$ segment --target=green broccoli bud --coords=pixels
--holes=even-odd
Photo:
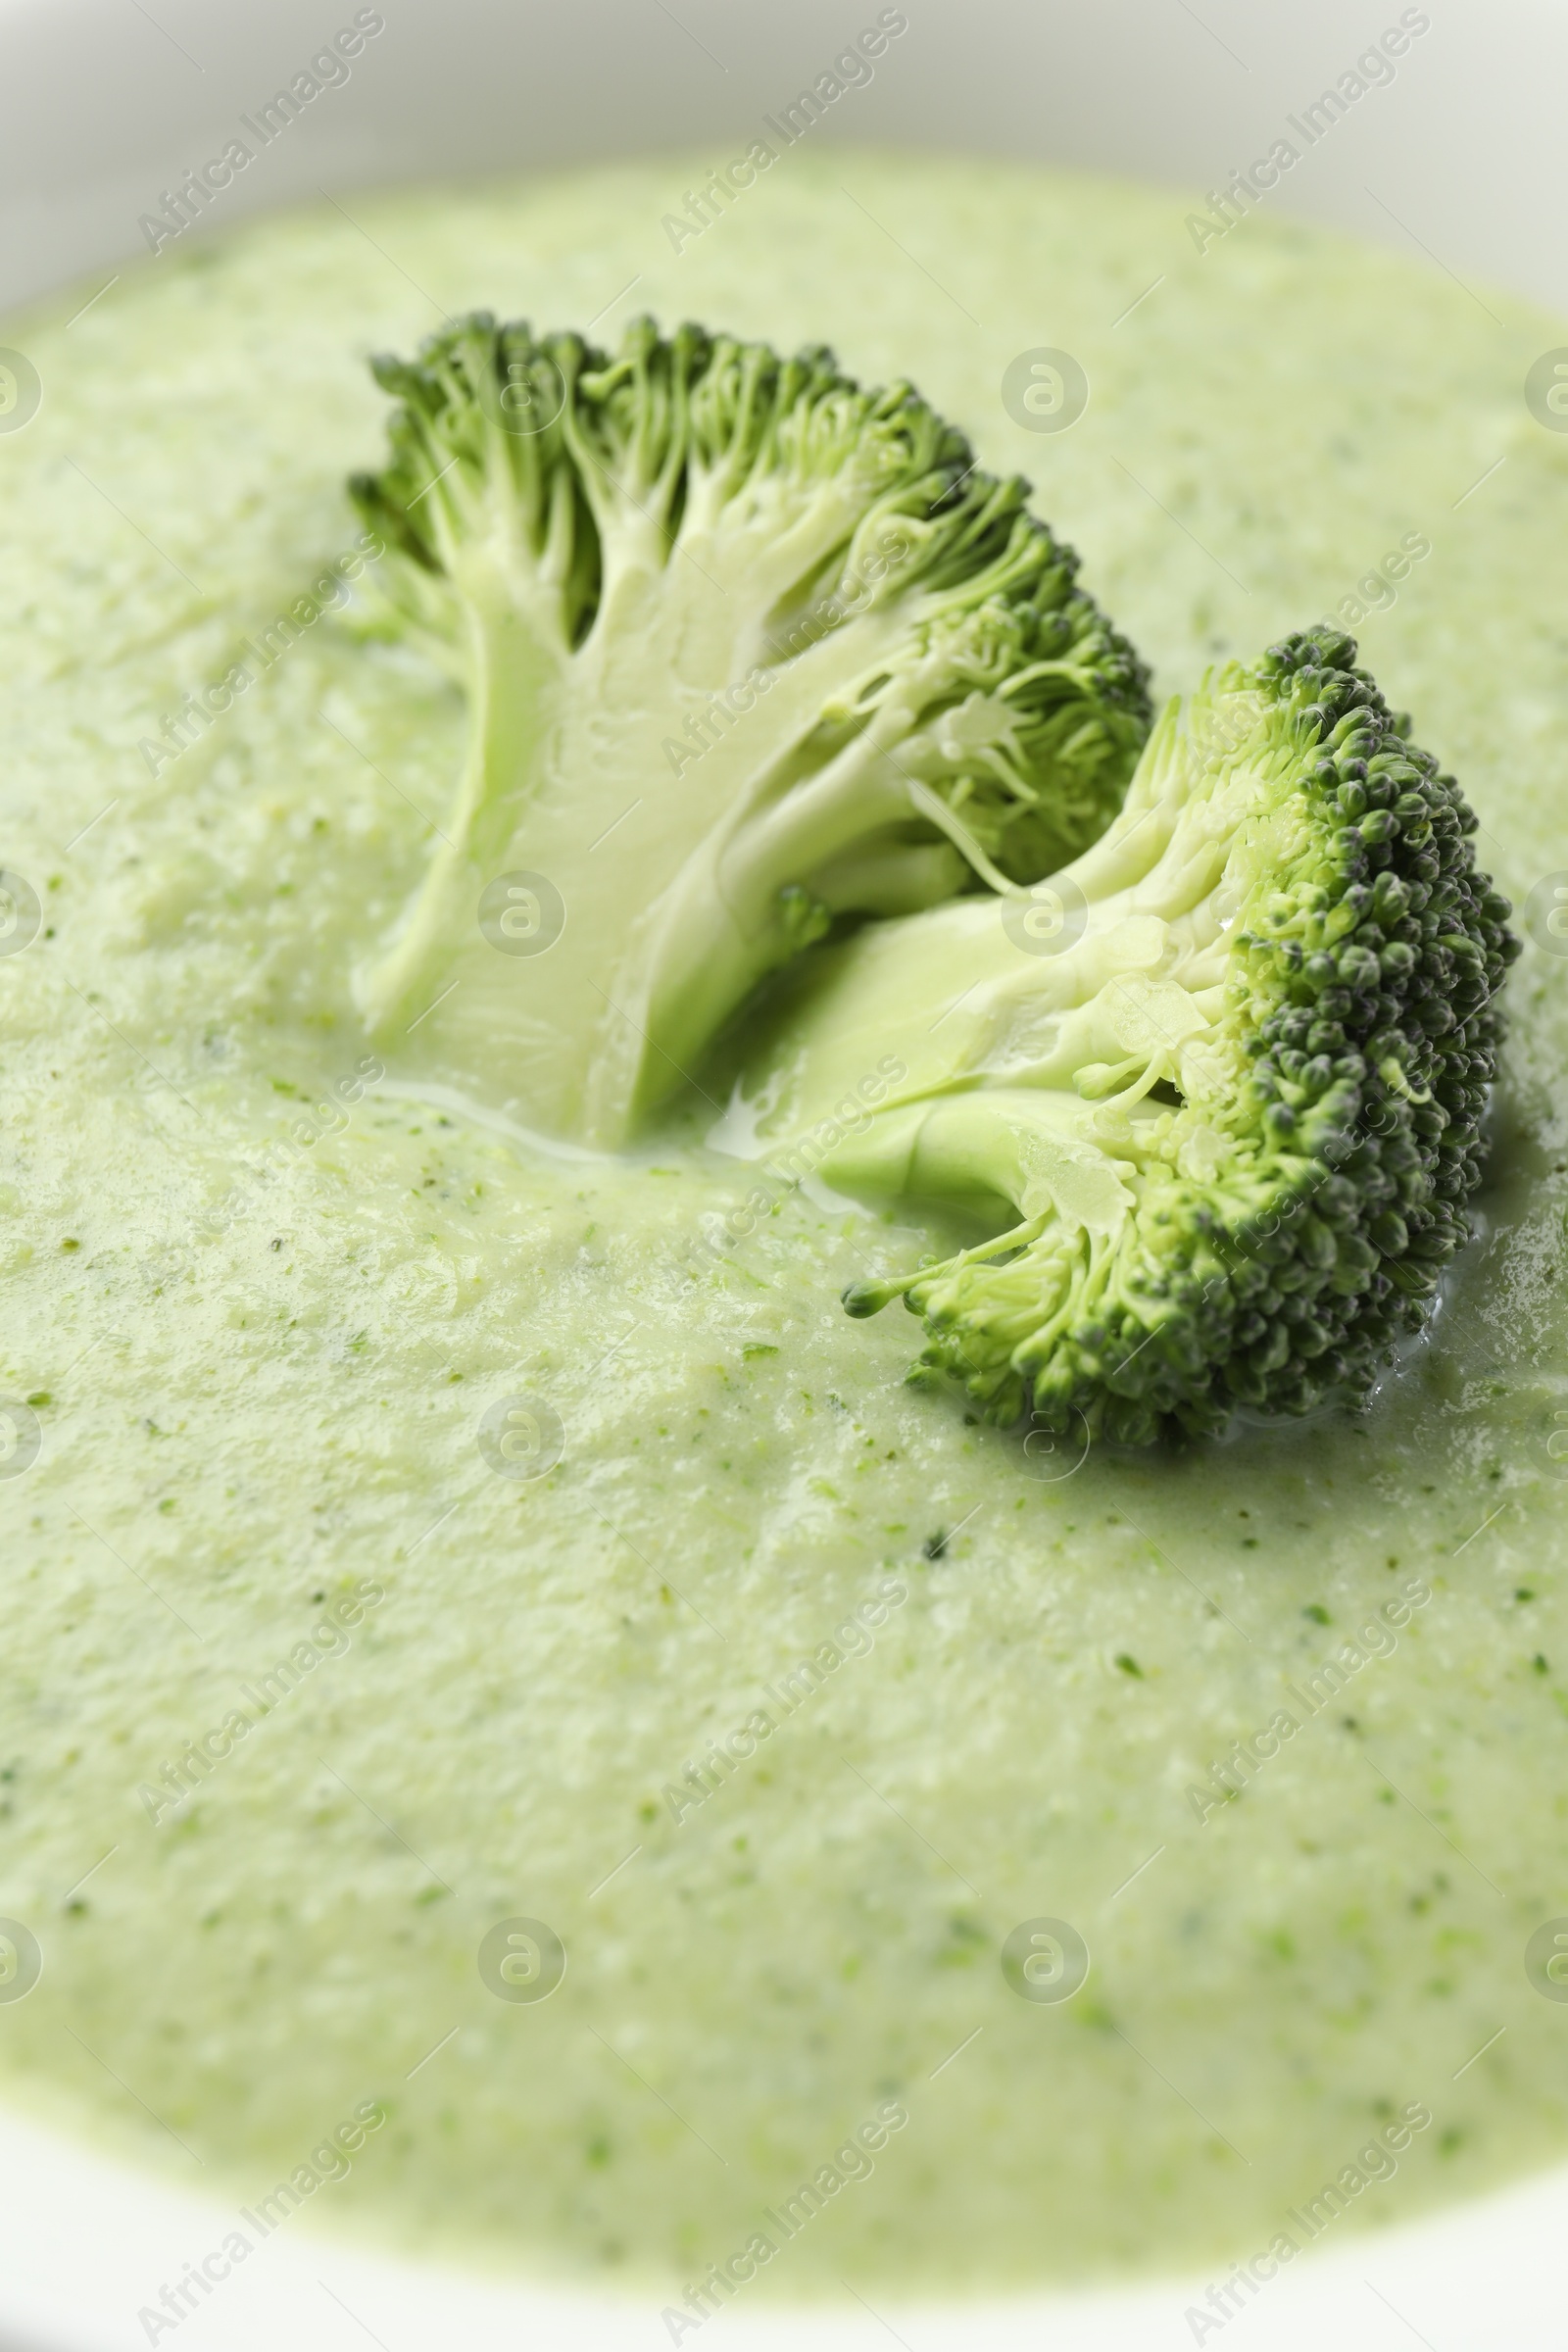
[[[900,1295],[927,1325],[923,1369],[956,1376],[988,1416],[1008,1423],[1028,1407],[1058,1431],[1081,1413],[1091,1433],[1126,1443],[1219,1431],[1239,1404],[1285,1415],[1367,1395],[1394,1343],[1429,1318],[1443,1267],[1471,1234],[1467,1203],[1482,1175],[1482,1121],[1501,1032],[1495,995],[1520,946],[1468,840],[1476,823],[1453,778],[1404,737],[1348,637],[1322,627],[1286,639],[1249,667],[1227,664],[1161,716],[1115,821],[1098,843],[1049,882],[879,924],[806,960],[744,1086],[768,1107],[758,1135],[773,1165],[808,1167],[845,1191],[937,1200],[1006,1228],[957,1256],[845,1293],[848,1311],[865,1316]]]
[[[612,360],[570,333],[542,336],[475,315],[432,339],[414,362],[378,361],[376,379],[397,397],[386,467],[350,485],[363,514],[387,545],[369,628],[424,648],[463,683],[472,710],[467,764],[425,875],[393,942],[359,980],[366,1014],[405,1059],[510,1102],[537,1126],[612,1147],[694,1069],[715,1031],[761,980],[842,915],[909,913],[986,879],[1031,879],[1088,845],[1112,816],[1149,726],[1145,668],[1075,581],[1078,559],[1024,508],[1028,484],[976,469],[966,441],[904,383],[862,391],[819,349],[792,358],[687,324],[667,338],[639,320]],[[482,930],[477,904],[496,889],[535,912]]]

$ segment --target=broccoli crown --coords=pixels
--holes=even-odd
[[[356,504],[386,544],[371,628],[419,643],[454,669],[471,698],[470,753],[450,817],[400,933],[361,984],[371,1022],[483,1092],[501,1091],[538,1124],[608,1145],[692,1069],[716,1028],[759,981],[844,913],[905,913],[987,880],[1029,880],[1089,844],[1111,818],[1149,727],[1146,670],[1075,580],[1077,557],[1024,508],[1029,485],[977,469],[966,441],[905,383],[861,390],[818,348],[792,357],[687,324],[666,338],[643,318],[612,359],[569,332],[543,336],[475,314],[429,340],[415,361],[376,361],[376,380],[396,397],[387,466],[351,483]],[[474,915],[485,887],[519,876],[528,907],[554,908],[547,953],[497,952]]]
[[[1367,1394],[1392,1344],[1424,1322],[1446,1262],[1470,1235],[1466,1203],[1481,1178],[1483,1113],[1500,1036],[1496,992],[1519,946],[1506,927],[1509,906],[1474,864],[1473,817],[1454,779],[1412,744],[1345,635],[1325,626],[1284,639],[1252,665],[1220,668],[1155,728],[1120,815],[1096,847],[1034,893],[945,907],[865,933],[799,988],[761,1080],[771,1132],[844,1187],[1010,1205],[1011,1228],[978,1249],[845,1295],[851,1312],[870,1313],[899,1294],[927,1323],[924,1368],[957,1376],[990,1417],[1008,1422],[1028,1406],[1058,1430],[1082,1413],[1092,1434],[1130,1443],[1221,1429],[1238,1404],[1283,1414]],[[880,1053],[905,1074],[873,1112],[854,1080]]]

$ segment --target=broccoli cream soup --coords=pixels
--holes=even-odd
[[[1559,1298],[1568,1166],[1558,898],[1568,885],[1568,433],[1525,378],[1568,332],[1517,300],[1267,214],[1200,239],[1180,198],[997,165],[785,155],[715,219],[687,218],[690,159],[496,190],[375,198],[164,247],[76,318],[90,286],[7,326],[42,390],[0,420],[4,677],[0,1392],[5,1401],[0,2063],[8,2098],[244,2207],[238,2229],[361,2230],[502,2263],[630,2281],[659,2309],[709,2310],[880,2284],[932,2293],[1298,2251],[1462,2196],[1568,2153],[1568,2009],[1547,1968],[1562,1922],[1568,1699],[1568,1339]],[[906,1313],[852,1321],[841,1289],[955,1246],[947,1229],[751,1169],[710,1141],[730,1081],[708,1065],[622,1154],[541,1140],[417,1035],[366,1031],[355,993],[451,828],[467,716],[435,662],[352,628],[381,559],[344,477],[384,463],[386,402],[365,365],[477,306],[615,345],[634,312],[836,351],[862,384],[907,376],[1083,555],[1083,583],[1152,663],[1157,697],[1325,617],[1339,623],[1478,810],[1477,858],[1514,900],[1520,936],[1478,1234],[1368,1408],[1149,1449],[1001,1432],[905,1377],[921,1336]]]

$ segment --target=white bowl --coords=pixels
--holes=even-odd
[[[714,143],[854,27],[841,0],[804,0],[765,15],[703,0],[577,0],[576,7],[506,13],[492,0],[388,0],[374,60],[228,201],[228,218],[330,189]],[[1207,190],[1257,150],[1260,135],[1360,51],[1399,11],[1338,0],[1265,19],[1233,0],[1131,0],[1047,9],[1023,0],[909,0],[910,38],[859,102],[858,139],[1047,157]],[[1568,2169],[1398,2230],[1353,2240],[1279,2275],[1262,2301],[1206,2329],[1208,2278],[998,2305],[723,2316],[722,2341],[736,2351],[810,2340],[824,2352],[1048,2344],[1074,2352],[1229,2340],[1360,2352],[1423,2342],[1441,2352],[1525,2352],[1562,2342],[1553,2258],[1568,2224]],[[324,0],[272,0],[265,17],[178,0],[0,0],[9,126],[0,168],[0,307],[137,252],[137,219],[254,91],[319,44],[338,20]],[[1443,0],[1418,59],[1365,121],[1350,120],[1277,201],[1434,260],[1454,274],[1504,280],[1568,312],[1568,247],[1560,237],[1558,107],[1568,75],[1568,16],[1512,0]],[[137,2311],[233,2228],[233,2216],[8,2116],[0,2126],[0,2339],[7,2352],[115,2352],[150,2341]],[[531,2352],[667,2343],[656,2303],[543,2291],[298,2237],[266,2245],[172,2332],[195,2346],[337,2352],[356,2343],[529,2347]],[[1396,193],[1397,222],[1367,182]]]

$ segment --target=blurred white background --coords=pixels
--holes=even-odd
[[[793,0],[788,9],[731,0],[385,0],[386,31],[365,50],[348,84],[327,94],[226,194],[220,222],[326,189],[552,165],[586,157],[712,145],[776,104],[877,11],[855,0]],[[822,123],[821,137],[1045,157],[1106,168],[1202,194],[1248,163],[1401,15],[1402,0],[1318,0],[1310,10],[1259,0],[907,0],[910,29],[871,85]],[[0,0],[0,306],[143,248],[136,219],[353,16],[355,1]],[[1392,85],[1368,94],[1279,187],[1277,205],[1568,306],[1563,93],[1568,87],[1568,13],[1557,0],[1431,0],[1431,29],[1410,47]]]

